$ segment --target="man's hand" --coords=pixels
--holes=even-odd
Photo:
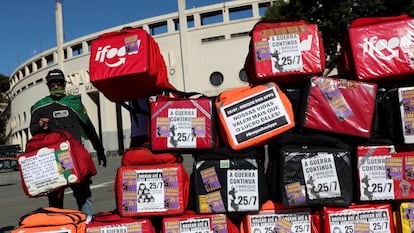
[[[101,163],[103,167],[106,167],[107,163],[107,161],[105,153],[102,151],[103,152],[98,152],[97,155],[98,161],[98,165],[101,165]]]

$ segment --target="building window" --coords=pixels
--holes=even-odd
[[[229,9],[229,14],[230,20],[237,20],[242,19],[249,18],[253,16],[252,8],[251,5],[250,6],[246,6],[234,8]]]
[[[35,62],[37,69],[41,69],[42,67],[42,65],[41,60],[36,60]]]
[[[210,83],[214,86],[218,86],[222,84],[224,80],[223,74],[220,72],[216,72],[218,71],[214,72],[210,75]]]
[[[168,31],[167,22],[165,21],[163,22],[158,23],[150,25],[149,26],[149,30],[151,35],[156,35],[164,33],[167,33]]]
[[[51,65],[54,64],[53,54],[51,54],[45,57],[47,64],[47,65]]]
[[[81,55],[83,52],[82,48],[82,44],[79,44],[71,47],[72,51],[72,55],[73,57],[76,56]]]
[[[239,73],[239,79],[243,82],[248,82],[248,79],[247,74],[244,68],[240,70]]]
[[[187,28],[193,28],[195,26],[194,21],[194,16],[190,15],[192,16],[187,16]],[[174,22],[174,27],[175,31],[179,31],[180,29],[179,19],[177,18],[173,20]]]
[[[226,39],[225,38],[225,37],[224,35],[220,35],[220,36],[211,37],[207,38],[202,38],[201,42],[203,43],[215,41],[222,40]]]
[[[263,3],[259,4],[259,12],[260,16],[264,16],[267,9],[270,5],[270,3]]]
[[[203,13],[205,14],[200,14],[201,22],[201,24],[202,26],[211,24],[215,23],[219,23],[223,22],[223,18],[222,11],[212,11],[214,12]]]

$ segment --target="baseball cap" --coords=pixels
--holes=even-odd
[[[65,79],[63,71],[59,69],[54,69],[49,71],[46,77],[47,82],[56,81],[58,80],[65,81]]]

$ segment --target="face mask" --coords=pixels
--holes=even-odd
[[[65,93],[65,88],[64,87],[60,88],[50,89],[49,91],[52,96],[60,97],[64,95]]]

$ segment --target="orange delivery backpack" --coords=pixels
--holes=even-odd
[[[76,210],[65,209],[61,209],[53,207],[46,207],[37,209],[26,214],[20,218],[19,225],[16,229],[12,230],[11,233],[23,233],[46,232],[55,232],[64,233],[81,232],[85,232],[86,226],[86,215],[80,211]]]
[[[290,101],[276,83],[270,82],[252,87],[246,86],[237,88],[222,92],[216,99],[216,105],[220,128],[222,132],[222,139],[235,150],[239,150],[251,146],[259,146],[264,144],[274,137],[294,127],[295,126],[293,110]]]

